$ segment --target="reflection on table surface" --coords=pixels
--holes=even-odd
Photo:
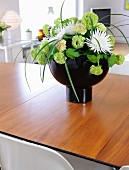
[[[26,83],[24,72],[24,64],[16,64],[13,68],[13,64],[9,63],[0,64],[0,130],[38,143],[70,152],[78,154],[83,156],[110,164],[120,166],[128,164],[129,160],[129,155],[127,151],[129,148],[128,142],[129,134],[129,109],[128,105],[129,101],[129,76],[122,75],[108,74],[102,82],[93,87],[93,97],[92,101],[85,104],[79,104],[67,102],[65,98],[65,87],[57,82],[51,75],[48,68],[44,83],[44,84],[41,83],[39,74],[40,66],[35,64],[27,64],[27,79],[32,90],[30,92]]]

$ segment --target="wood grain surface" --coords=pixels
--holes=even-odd
[[[106,77],[102,82],[93,87],[93,100],[85,104],[78,104],[67,102],[65,98],[65,87],[62,85],[57,83],[51,78],[49,79],[50,83],[46,84],[44,88],[40,88],[36,92],[36,86],[32,89],[34,89],[30,96],[25,83],[23,72],[23,64],[18,64],[13,70],[11,64],[3,64],[2,70],[0,64],[0,130],[5,132],[34,141],[78,154],[105,162],[121,166],[129,163],[129,153],[128,155],[129,145],[128,143],[129,139],[129,76],[109,74]],[[37,66],[28,66],[32,68],[28,72],[32,78],[34,75],[32,69],[36,70]],[[46,78],[49,78],[49,72]],[[33,81],[30,78],[30,80],[33,85]],[[34,81],[38,82],[34,77]]]
[[[2,112],[5,112],[12,109],[17,106],[21,104],[43,92],[53,87],[57,84],[56,80],[51,76],[48,69],[46,70],[47,72],[48,77],[46,82],[46,78],[43,84],[41,81],[40,76],[40,67],[37,65],[32,64],[28,64],[26,68],[26,74],[28,75],[25,77],[25,64],[21,64],[5,63],[0,63],[0,114],[2,114]],[[30,90],[27,84],[27,83],[28,80],[28,83],[30,87]],[[26,79],[26,78],[27,76],[27,82]]]

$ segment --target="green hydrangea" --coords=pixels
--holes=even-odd
[[[84,40],[85,42],[85,37],[84,37],[80,35],[76,35],[72,37],[72,45],[74,48],[79,49],[83,47],[85,43]]]
[[[30,52],[31,55],[33,59],[37,61],[38,63],[42,65],[46,63],[46,57],[44,52],[42,51],[39,52],[40,48],[38,47],[39,48],[32,49]]]
[[[50,36],[50,26],[47,24],[46,23],[43,27],[43,31],[45,35],[46,36]]]
[[[69,23],[69,19],[66,19],[62,21],[62,23],[63,27],[67,26]]]
[[[113,35],[109,35],[109,39],[112,45],[113,47],[115,43],[115,39]]]
[[[76,24],[73,28],[73,32],[75,32],[75,33],[84,35],[86,32],[87,31],[84,25],[80,23],[78,24]]]
[[[118,54],[117,56],[116,54],[117,59],[116,64],[119,65],[123,64],[124,60],[125,60],[125,58],[122,54]]]
[[[75,25],[77,23],[78,19],[77,17],[71,17],[70,19],[69,17],[69,22],[71,22],[72,24],[72,21]]]
[[[55,52],[54,59],[58,64],[64,64],[66,59],[66,58],[63,52],[57,52],[56,54]]]
[[[91,30],[92,26],[92,24],[93,22],[93,26],[96,26],[98,22],[98,17],[95,13],[91,12],[88,12],[84,14],[81,21],[82,23],[83,24],[84,24],[87,30]],[[92,23],[91,22],[92,19]]]
[[[62,39],[63,40],[59,41],[56,47],[61,53],[63,51],[66,50],[66,40]]]
[[[106,29],[107,29],[105,25],[101,23],[97,23],[97,25],[96,25],[98,29],[102,31],[106,31]]]
[[[72,23],[76,24],[78,20],[78,18],[76,17],[70,17],[72,18],[68,18],[62,21],[62,23],[64,27],[70,24],[71,23]]]
[[[103,71],[100,65],[97,66],[93,65],[90,67],[90,70],[91,74],[97,75],[97,76],[102,74],[103,72]]]
[[[58,19],[54,20],[54,23],[56,27],[61,27],[61,18],[56,18]]]
[[[49,52],[49,45],[46,46],[44,45],[48,44],[48,40],[43,40],[41,44],[40,45],[40,49],[43,48],[42,51],[46,54]],[[44,49],[43,46],[45,46]]]
[[[36,58],[37,62],[42,65],[46,64],[46,57],[44,53],[42,52],[38,54]]]
[[[32,49],[30,52],[31,57],[34,59],[36,58],[37,53],[35,49]]]
[[[57,35],[57,27],[53,26],[55,27],[51,28],[51,36],[54,37]]]

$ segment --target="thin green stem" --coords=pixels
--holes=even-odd
[[[116,26],[112,24],[111,23],[112,26],[119,30],[120,34],[121,33],[129,47],[129,43],[126,37],[122,31],[120,31],[122,30],[117,27],[119,26]]]
[[[27,73],[26,68],[27,58],[25,61],[25,68],[24,66],[25,74],[25,78],[29,89],[31,92],[31,90],[27,77]]]
[[[43,65],[43,72],[42,70],[42,66],[41,64],[40,71],[40,76],[42,83],[44,81],[44,77],[46,65],[47,64]]]
[[[111,34],[115,37],[114,33],[112,32],[110,28],[107,27],[108,31],[112,33]]]
[[[64,0],[62,4],[60,12],[60,16],[62,28],[63,28],[63,24],[62,17],[62,12],[65,0]]]
[[[122,14],[109,14],[111,15],[107,15],[103,17],[99,20],[99,22],[108,17],[112,15],[116,16],[114,15],[123,16],[129,17],[128,15]]]
[[[14,63],[13,66],[16,62],[17,58],[19,55],[23,50],[24,49],[21,49],[16,56],[14,60]],[[29,43],[24,47],[28,47],[31,43]]]
[[[78,102],[80,102],[77,94],[74,86],[70,75],[68,67],[66,61],[65,62],[65,67],[69,80],[72,87],[74,93]]]
[[[45,44],[38,52],[34,58],[32,62],[33,64],[36,59],[39,53],[47,46],[53,42],[57,41],[57,39],[55,39]],[[50,53],[48,53],[47,57],[49,57]]]

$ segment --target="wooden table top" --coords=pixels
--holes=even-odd
[[[129,76],[110,74],[109,73],[103,81],[93,87],[93,97],[92,101],[85,104],[77,104],[65,101],[65,86],[62,85],[56,82],[49,72],[47,74],[48,81],[43,84],[40,82],[39,73],[39,66],[30,64],[27,65],[27,75],[32,91],[30,92],[27,85],[24,74],[24,64],[17,64],[13,66],[11,63],[0,64],[0,131],[2,131],[14,135],[43,144],[81,155],[114,165],[121,166],[129,164],[129,156],[128,152],[129,148],[129,82]]]

